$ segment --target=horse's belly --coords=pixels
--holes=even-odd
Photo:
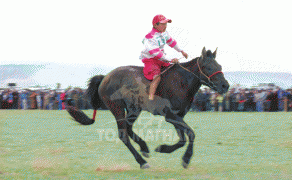
[[[150,101],[149,102],[148,95],[146,92],[146,88],[128,88],[124,86],[118,90],[113,94],[110,97],[111,100],[123,100],[126,104],[128,111],[131,111],[131,113],[137,113],[137,114],[141,112],[141,110],[147,111],[155,115],[160,115],[165,116],[166,110],[167,109],[172,109],[170,101],[167,99],[162,98],[159,96],[155,96],[154,100]]]

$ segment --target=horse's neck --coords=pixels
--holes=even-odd
[[[169,86],[170,87],[175,86],[174,84],[170,84],[168,83],[179,83],[179,84],[183,83],[185,85],[183,85],[185,93],[196,92],[198,92],[197,91],[201,85],[199,77],[199,74],[197,65],[196,61],[198,60],[194,59],[188,62],[179,64],[180,65],[176,65],[168,70],[167,71],[167,72],[162,75],[162,83],[160,83],[160,86],[167,84],[169,84]],[[160,89],[164,87],[158,87],[158,89]]]
[[[188,78],[190,83],[190,87],[191,91],[197,92],[197,90],[201,87],[200,76],[200,72],[197,61],[198,61],[199,57],[196,58],[190,61],[185,63],[181,63],[180,65],[185,68],[185,70],[186,72],[184,73],[187,77],[184,78]],[[188,70],[189,72],[186,71]]]
[[[198,76],[199,74],[199,72],[198,74],[199,70],[197,62],[199,58],[199,57],[196,58],[190,61],[183,63],[179,64],[182,66],[186,68],[193,73]]]
[[[191,74],[192,78],[195,78],[192,80],[197,81],[199,82],[200,80],[200,72],[197,61],[198,61],[199,58],[198,57],[194,59],[185,63],[181,63],[180,65],[187,71],[190,71],[185,73],[187,73]]]

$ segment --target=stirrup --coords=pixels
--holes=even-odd
[[[154,100],[154,95],[152,99],[151,99],[149,95],[148,99],[151,101]]]

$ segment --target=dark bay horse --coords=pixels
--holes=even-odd
[[[87,90],[87,94],[94,109],[94,118],[90,119],[81,111],[71,106],[67,106],[68,113],[79,123],[85,125],[93,124],[97,109],[101,106],[102,102],[107,106],[116,119],[119,132],[119,138],[132,153],[142,169],[149,168],[149,165],[131,144],[130,138],[139,145],[143,156],[148,157],[149,150],[147,144],[132,130],[133,124],[142,110],[148,111],[154,115],[159,115],[164,116],[166,121],[172,124],[176,130],[180,140],[174,145],[160,145],[154,151],[164,153],[170,153],[184,146],[186,142],[185,133],[188,137],[189,144],[186,151],[182,158],[183,162],[183,167],[186,169],[193,154],[193,145],[195,138],[195,134],[191,128],[184,122],[183,118],[189,110],[194,97],[202,84],[207,86],[221,94],[227,92],[229,88],[229,84],[224,77],[222,71],[222,67],[215,61],[217,49],[212,53],[209,49],[207,52],[204,46],[201,56],[194,59],[188,62],[179,64],[175,64],[169,68],[165,72],[161,74],[161,81],[156,91],[155,97],[153,101],[148,101],[149,86],[151,82],[146,79],[143,74],[143,67],[133,66],[128,66],[118,67],[105,76],[101,75],[92,77]]]

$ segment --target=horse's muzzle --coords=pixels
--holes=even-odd
[[[219,94],[223,94],[227,92],[228,92],[229,88],[230,87],[228,82],[226,81],[225,81],[218,83],[216,86],[217,91]]]

